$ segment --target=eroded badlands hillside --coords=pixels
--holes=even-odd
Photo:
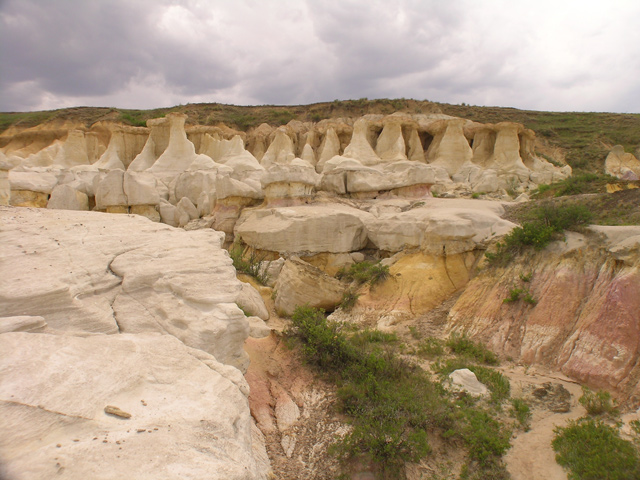
[[[70,118],[28,127],[13,126],[0,135],[0,207],[1,260],[0,327],[3,356],[1,365],[2,451],[8,474],[25,479],[57,475],[69,478],[116,478],[126,471],[138,478],[158,478],[159,471],[176,478],[248,478],[266,478],[273,469],[280,478],[294,478],[307,468],[310,478],[332,478],[336,467],[325,453],[329,440],[349,428],[325,412],[332,393],[309,388],[283,370],[297,370],[273,343],[297,306],[308,305],[325,309],[337,320],[407,336],[461,333],[472,336],[515,365],[540,366],[592,387],[609,389],[630,407],[640,403],[640,226],[589,226],[561,237],[542,250],[528,250],[508,264],[488,266],[484,255],[517,226],[505,212],[514,201],[524,204],[547,185],[570,180],[572,173],[563,153],[517,122],[482,123],[441,113],[413,114],[399,112],[250,127],[245,131],[225,125],[193,125],[179,112],[146,121],[146,127],[105,120],[90,125]],[[612,191],[637,186],[640,161],[618,146],[603,159]],[[355,287],[338,274],[367,260],[388,267],[389,276],[376,286]],[[265,262],[258,273],[268,286],[239,282],[225,248]],[[514,289],[526,290],[532,301],[504,302]],[[242,343],[251,335],[247,348],[256,362],[245,378],[249,360]],[[345,295],[358,293],[351,309],[344,308]],[[308,418],[324,418],[315,427]]]

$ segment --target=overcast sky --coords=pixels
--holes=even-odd
[[[40,110],[83,105],[146,109],[187,103],[214,102],[244,105],[271,104],[288,105],[361,98],[411,98],[450,103],[505,106],[527,109],[563,111],[602,111],[640,113],[640,0],[530,0],[335,0],[0,0],[0,111]]]

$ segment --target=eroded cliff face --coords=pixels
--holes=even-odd
[[[531,254],[514,262],[507,267],[485,269],[470,281],[449,313],[448,326],[449,331],[464,332],[486,343],[492,350],[526,364],[543,364],[556,368],[586,385],[620,392],[636,404],[640,399],[640,371],[638,364],[640,357],[640,268],[638,236],[639,229],[634,227],[594,227],[596,231],[587,235],[569,234],[566,242],[558,242],[545,251]],[[521,299],[511,302],[504,302],[516,288],[522,290]],[[522,299],[528,292],[531,296],[530,303]]]
[[[84,210],[90,209],[114,213],[134,213],[175,226],[212,214],[217,217],[216,227],[226,232],[231,240],[234,224],[244,207],[261,203],[275,206],[298,205],[310,202],[317,193],[346,198],[370,199],[385,196],[418,198],[429,195],[432,188],[439,193],[454,191],[465,193],[480,192],[506,196],[506,188],[525,192],[539,185],[570,176],[571,167],[558,168],[535,155],[535,134],[516,123],[481,124],[440,114],[424,115],[393,114],[323,120],[317,123],[293,121],[278,128],[264,124],[246,133],[235,131],[225,126],[185,125],[186,115],[173,113],[163,118],[148,120],[148,127],[132,127],[110,122],[99,122],[88,128],[81,124],[57,121],[27,129],[11,128],[0,136],[0,203],[13,205]]]

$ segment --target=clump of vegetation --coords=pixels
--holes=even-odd
[[[586,387],[583,387],[583,394],[579,400],[579,402],[587,411],[588,415],[601,415],[605,414],[613,416],[617,416],[619,412],[613,401],[609,392],[602,390],[594,392]]]
[[[339,410],[351,418],[352,430],[334,446],[335,452],[343,459],[364,455],[375,463],[386,478],[403,478],[402,470],[405,462],[418,460],[431,452],[427,436],[440,432],[443,439],[454,438],[461,440],[468,450],[469,461],[463,470],[480,478],[504,478],[505,471],[501,457],[509,447],[510,432],[492,412],[476,405],[470,400],[452,400],[451,396],[439,383],[431,381],[426,372],[402,359],[396,352],[400,345],[396,335],[368,329],[351,334],[344,324],[327,319],[322,311],[307,306],[297,308],[293,315],[290,335],[300,341],[302,352],[311,364],[319,367],[327,379],[338,383]],[[493,389],[506,391],[508,396],[508,380],[499,380],[499,374],[485,367],[476,367],[476,374]],[[438,349],[443,347],[442,343],[432,342]]]
[[[630,441],[621,438],[619,430],[598,420],[584,418],[574,421],[570,421],[567,427],[554,429],[555,437],[551,444],[556,453],[556,461],[571,472],[569,478],[575,480],[627,480],[640,478],[640,458],[637,447]]]
[[[337,278],[351,282],[355,282],[359,285],[367,283],[372,286],[386,279],[389,275],[389,267],[380,263],[374,263],[367,261],[352,264],[348,269],[341,269],[336,276]]]
[[[475,364],[467,359],[450,359],[443,362],[437,362],[433,366],[434,371],[444,377],[449,375],[453,371],[466,368],[472,371],[476,375],[477,379],[487,387],[491,393],[491,400],[495,403],[499,403],[509,397],[510,393],[510,383],[508,379],[499,372],[493,369]]]
[[[450,348],[453,353],[469,358],[481,363],[489,365],[498,365],[499,361],[496,355],[481,344],[473,341],[466,336],[453,333],[446,342],[446,346]]]
[[[519,300],[524,292],[524,290],[520,288],[513,288],[509,290],[509,294],[503,301],[503,303],[513,303]]]
[[[618,179],[609,175],[586,172],[579,172],[553,185],[554,186],[555,196],[559,197],[560,196],[575,195],[587,193],[595,193],[603,190],[604,184],[609,183],[616,182]]]
[[[359,294],[349,289],[349,290],[345,291],[342,298],[341,302],[339,306],[341,309],[347,312],[350,312],[356,304],[359,297]]]
[[[532,247],[537,250],[543,249],[564,230],[574,230],[588,224],[592,217],[592,211],[579,204],[572,204],[560,206],[553,206],[549,204],[544,204],[529,212],[527,221],[523,222],[522,226],[514,228],[510,233],[505,236],[503,242],[499,242],[495,253],[488,252],[485,254],[490,264],[505,264],[514,256],[520,253],[526,248]]]
[[[126,111],[120,111],[120,120],[123,122],[133,126],[140,126],[144,127],[146,124],[147,118],[144,111],[134,110],[130,110]]]
[[[262,263],[266,258],[266,254],[259,254],[255,249],[247,249],[245,245],[241,243],[234,243],[229,250],[229,254],[231,258],[236,271],[249,275],[256,279],[260,284],[265,285],[269,282],[269,276],[267,272],[268,268],[263,268]],[[248,250],[248,255],[245,251]]]
[[[522,300],[527,303],[534,306],[537,302],[530,292],[528,290],[516,287],[509,289],[509,294],[503,301],[503,303],[513,303]]]
[[[421,341],[418,345],[416,353],[420,356],[427,358],[433,358],[438,357],[444,354],[444,350],[445,342],[437,338],[433,337],[427,337]]]
[[[513,398],[511,401],[511,408],[510,413],[519,423],[525,432],[530,430],[530,421],[532,416],[531,411],[529,406],[523,399],[517,398]]]

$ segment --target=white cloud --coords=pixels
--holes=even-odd
[[[0,110],[22,110],[84,105],[148,108],[191,102],[217,102],[243,104],[295,104],[351,98],[406,97],[446,102],[509,106],[529,109],[640,112],[640,5],[636,1],[614,0],[605,5],[597,1],[539,1],[530,3],[496,0],[490,2],[419,0],[387,2],[380,0],[305,1],[287,0],[256,1],[190,0],[113,0],[44,2],[37,0],[7,0],[0,4]]]

